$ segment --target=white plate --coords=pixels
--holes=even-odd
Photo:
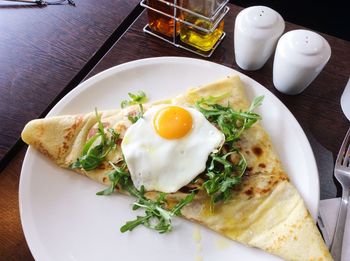
[[[280,260],[275,257],[256,249],[249,248],[223,238],[215,233],[179,218],[174,220],[175,227],[172,233],[162,235],[141,227],[130,233],[121,234],[118,229],[128,220],[135,218],[136,214],[131,208],[132,199],[121,195],[103,196],[95,196],[96,192],[102,190],[103,186],[70,171],[59,168],[34,150],[29,147],[22,168],[19,191],[21,218],[25,236],[34,257],[38,260],[165,260],[233,260]],[[232,74],[238,73],[230,68],[206,61],[186,58],[164,57],[135,61],[111,68],[87,80],[64,97],[50,112],[48,116],[89,112],[95,109],[110,109],[119,107],[121,100],[127,98],[127,93],[144,89],[151,101],[176,95],[191,87],[211,82]],[[250,99],[258,95],[266,95],[263,105],[258,111],[263,116],[262,124],[270,135],[285,168],[291,179],[303,197],[314,218],[317,216],[319,197],[319,183],[317,169],[313,153],[305,134],[296,120],[286,107],[268,90],[250,78],[239,73],[246,86],[248,95]]]

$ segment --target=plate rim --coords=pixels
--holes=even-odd
[[[276,96],[267,88],[252,78],[230,67],[211,61],[195,58],[171,56],[163,56],[161,57],[154,57],[134,60],[111,67],[96,74],[80,83],[57,102],[44,118],[46,118],[51,116],[60,115],[57,111],[63,108],[65,104],[69,103],[71,100],[82,92],[90,88],[93,88],[96,83],[117,73],[142,65],[153,65],[157,63],[177,63],[181,62],[190,63],[204,63],[218,67],[222,67],[230,70],[234,73],[236,73],[244,80],[249,81],[262,88],[278,103],[293,121],[293,125],[297,127],[303,139],[302,142],[312,162],[308,162],[309,166],[314,169],[316,180],[313,181],[315,184],[317,195],[314,195],[317,199],[314,211],[308,210],[316,223],[320,199],[320,185],[318,168],[313,150],[305,132],[293,114],[280,99]],[[18,196],[19,205],[20,219],[24,235],[29,248],[35,259],[42,255],[38,253],[40,250],[35,249],[33,240],[29,234],[28,236],[29,230],[28,225],[24,219],[23,214],[23,185],[24,180],[22,175],[25,171],[25,167],[30,165],[31,157],[35,154],[35,150],[30,145],[25,154],[21,169],[19,184],[19,198]],[[47,256],[50,260],[53,257]]]

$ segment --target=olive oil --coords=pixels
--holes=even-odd
[[[174,32],[175,28],[175,19],[172,18],[156,12],[152,10],[148,9],[148,18],[149,26],[151,30],[159,33],[169,37],[173,37]],[[148,5],[151,7],[163,12],[172,16],[174,15],[174,8],[163,3],[157,0],[148,0]],[[176,22],[176,35],[178,35],[180,29],[179,22]],[[172,0],[166,0],[167,2],[174,3],[174,1]]]
[[[219,40],[224,34],[224,22],[223,17],[227,11],[224,7],[228,0],[147,0],[148,7],[148,25],[151,30],[159,36],[162,35],[172,39],[172,43],[182,46],[177,43],[180,41],[184,43],[188,46],[194,47],[198,53],[212,51]],[[157,10],[158,11],[151,10],[150,8]],[[213,28],[214,24],[217,26]]]
[[[180,29],[180,37],[181,41],[198,49],[204,51],[210,51],[215,45],[221,36],[224,30],[224,21],[222,20],[219,24],[217,28],[211,33],[207,33],[193,27],[194,26],[189,26],[185,24],[181,24]],[[194,17],[192,18],[194,19],[188,18],[185,20],[195,25],[206,29],[210,29],[213,25],[212,23],[203,19]]]

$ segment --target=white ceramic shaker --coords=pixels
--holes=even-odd
[[[245,70],[258,70],[264,65],[274,51],[278,39],[283,33],[285,26],[282,16],[271,8],[264,6],[252,6],[241,11],[237,16],[235,21],[234,38],[234,50],[236,62],[239,67]]]
[[[343,93],[341,97],[341,106],[343,111],[345,115],[348,119],[350,122],[350,77],[344,89]]]
[[[294,30],[288,32],[282,36],[278,42],[275,54],[273,68],[273,82],[277,90],[286,94],[293,95],[301,93],[318,75],[329,60],[331,53],[331,49],[327,41],[323,37],[316,33],[308,30]]]

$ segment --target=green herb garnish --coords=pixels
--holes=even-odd
[[[212,153],[209,157],[209,164],[206,175],[209,178],[202,184],[209,196],[211,196],[211,201],[212,205],[222,200],[225,201],[229,199],[231,195],[232,189],[237,184],[241,183],[241,179],[246,169],[247,165],[246,161],[244,157],[239,151],[238,149],[234,149],[234,150],[228,153],[224,154],[220,151],[216,153]],[[236,154],[240,158],[238,163],[233,164],[229,158],[232,154]]]
[[[260,96],[255,99],[247,111],[236,111],[229,106],[223,106],[216,103],[229,95],[228,93],[217,97],[210,97],[199,100],[196,104],[197,109],[213,124],[217,126],[225,135],[225,142],[219,150],[210,154],[207,163],[204,180],[202,187],[211,198],[212,207],[217,202],[228,200],[231,196],[233,187],[241,182],[247,167],[246,160],[236,145],[243,131],[249,128],[262,117],[252,111],[262,104],[263,96]],[[171,220],[173,216],[181,216],[181,211],[183,207],[191,202],[195,196],[194,190],[171,209],[167,205],[167,193],[159,193],[155,200],[148,199],[145,195],[145,191],[143,185],[139,191],[134,187],[124,159],[116,165],[111,162],[109,162],[113,169],[108,175],[110,182],[110,186],[106,189],[97,193],[97,195],[111,195],[117,186],[124,191],[135,197],[137,200],[133,205],[133,210],[144,209],[144,215],[138,216],[134,220],[126,222],[120,229],[121,232],[131,231],[139,225],[143,225],[160,233],[165,233],[172,230]],[[85,144],[82,155],[75,164],[82,167],[84,165],[91,167],[101,163],[110,150],[110,140],[114,143],[120,136],[111,129],[107,129],[111,135],[111,139],[107,139],[103,129],[103,125],[100,120],[96,111],[96,117],[98,117],[98,132]],[[123,101],[121,105],[123,109],[124,107],[139,104],[139,113],[135,116],[128,116],[133,123],[142,117],[144,111],[142,104],[147,101],[144,91],[137,94],[129,93],[130,101]],[[92,147],[99,138],[100,144]],[[84,164],[84,160],[89,161]]]
[[[165,233],[171,231],[172,227],[171,224],[171,220],[173,216],[181,216],[181,209],[186,205],[193,200],[194,196],[194,192],[188,195],[170,210],[165,210],[166,200],[167,193],[160,193],[158,197],[155,201],[148,199],[144,196],[144,191],[143,186],[140,192],[134,195],[138,197],[138,201],[134,203],[133,210],[142,208],[146,211],[144,216],[139,216],[134,220],[126,222],[126,224],[120,228],[120,232],[132,231],[136,227],[141,224],[147,227],[155,230],[161,233]]]
[[[133,123],[134,123],[143,116],[144,110],[144,109],[142,104],[148,101],[148,99],[146,95],[143,91],[139,91],[137,94],[129,93],[128,94],[130,98],[130,100],[123,100],[121,103],[121,108],[124,108],[131,105],[138,105],[139,107],[139,113],[135,116],[128,116],[128,119]]]
[[[236,141],[244,130],[249,128],[257,121],[261,119],[260,115],[253,112],[254,109],[262,104],[264,96],[256,97],[247,112],[240,111],[236,111],[229,106],[224,106],[217,104],[212,103],[213,96],[206,99],[202,99],[196,102],[196,108],[212,123],[218,126],[219,129],[224,133],[226,142]]]
[[[195,194],[193,192],[187,196],[171,209],[166,211],[166,193],[160,193],[156,200],[152,200],[145,197],[145,191],[143,186],[140,191],[135,188],[132,182],[128,171],[127,171],[125,162],[122,163],[120,168],[111,162],[109,162],[113,169],[108,175],[111,185],[106,189],[97,193],[97,195],[109,195],[113,193],[117,185],[120,185],[122,189],[131,195],[137,198],[137,200],[133,205],[133,210],[139,209],[141,208],[145,210],[145,216],[139,216],[134,220],[126,222],[126,224],[120,228],[121,232],[131,231],[139,225],[143,225],[151,229],[153,229],[161,233],[169,232],[172,228],[171,223],[171,218],[174,216],[181,216],[181,209],[186,205],[193,200]]]
[[[96,109],[95,108],[95,113],[97,120],[98,126],[97,133],[90,138],[86,143],[83,148],[81,155],[77,160],[69,166],[73,169],[78,168],[82,168],[87,171],[93,170],[99,166],[105,159],[108,154],[116,145],[116,141],[120,136],[112,129],[108,129],[108,131],[111,135],[111,139],[108,138],[104,130],[103,122],[101,122],[101,118]]]
[[[199,100],[196,104],[197,109],[212,123],[216,125],[225,135],[225,142],[219,151],[211,154],[208,159],[205,173],[208,179],[203,183],[203,187],[207,193],[211,196],[211,200],[212,206],[219,201],[225,201],[229,199],[232,193],[234,186],[240,183],[247,167],[247,163],[245,158],[235,146],[235,142],[239,140],[239,138],[243,131],[249,128],[257,121],[262,118],[257,114],[252,111],[262,104],[264,96],[260,96],[255,98],[248,110],[249,111],[236,111],[229,106],[224,106],[214,103],[217,102],[216,97],[211,97]],[[234,162],[229,158],[233,156],[237,159]],[[229,151],[224,151],[229,147]]]
[[[120,168],[111,162],[108,163],[113,167],[113,171],[111,172],[107,175],[111,183],[110,186],[106,189],[102,191],[96,193],[96,195],[108,195],[112,194],[115,190],[115,188],[119,183],[122,187],[125,186],[128,184],[130,176],[128,170],[127,172],[126,164],[127,163],[123,162]]]

